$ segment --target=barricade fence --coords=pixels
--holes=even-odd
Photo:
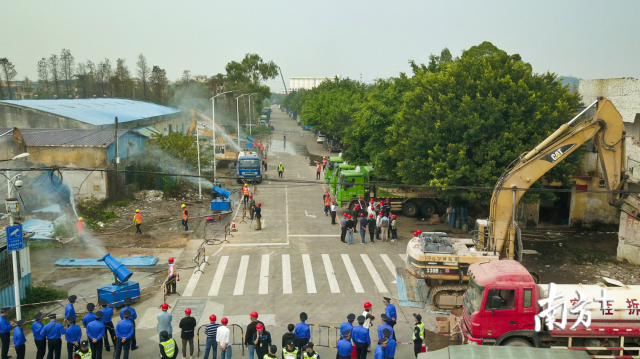
[[[330,326],[326,325],[313,324],[309,324],[310,327],[311,337],[310,341],[314,343],[314,346],[326,347],[331,348],[337,348],[337,343],[340,338],[339,327]],[[317,337],[314,336],[314,332],[317,333]]]
[[[240,346],[242,351],[241,357],[245,355],[244,344],[244,331],[240,325],[234,324],[228,324],[227,327],[230,327],[230,345],[235,346]],[[203,332],[202,339],[203,339],[201,344],[201,336],[200,331],[207,326],[202,324],[197,330],[197,352],[196,356],[200,358],[201,347],[206,347],[207,335]],[[240,340],[238,343],[237,339],[238,339],[236,334],[237,330],[239,331]],[[214,343],[216,349],[218,349],[217,343]]]

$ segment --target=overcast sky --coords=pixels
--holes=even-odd
[[[366,81],[410,71],[407,61],[427,62],[430,53],[438,54],[447,46],[455,57],[463,50],[487,40],[510,54],[517,53],[538,72],[551,71],[561,75],[583,78],[640,77],[640,1],[489,1],[406,1],[396,0],[286,1],[142,0],[78,1],[66,0],[44,1],[21,0],[0,2],[0,57],[7,57],[15,64],[19,80],[26,75],[35,80],[37,60],[65,48],[70,49],[77,62],[89,60],[98,62],[108,57],[114,66],[116,58],[124,58],[134,74],[136,58],[142,52],[151,64],[165,68],[171,81],[179,78],[183,70],[188,69],[194,74],[212,75],[223,71],[227,62],[242,59],[246,53],[256,53],[266,60],[273,60],[281,67],[287,87],[291,76],[332,76],[337,74]],[[282,91],[282,80],[269,82],[274,91]]]

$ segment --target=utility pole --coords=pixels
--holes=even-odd
[[[115,169],[115,180],[116,182],[114,187],[115,189],[115,196],[116,202],[118,199],[118,176],[119,178],[118,169],[119,160],[118,153],[118,119],[119,118],[115,117],[115,128],[114,141],[115,151],[114,155]]]
[[[281,80],[282,79],[285,90],[285,93],[288,94],[288,93],[285,82],[283,77],[282,72],[279,66],[278,68],[281,76]]]

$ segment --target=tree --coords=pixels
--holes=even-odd
[[[74,58],[70,52],[70,50],[62,49],[60,57],[60,70],[61,76],[64,81],[67,96],[72,96],[72,83],[75,73],[75,69]]]
[[[166,99],[165,94],[165,87],[167,86],[168,82],[166,74],[166,71],[158,66],[154,66],[151,72],[150,81],[151,88],[153,92],[154,101],[159,104],[165,104]]]
[[[55,92],[55,95],[59,97],[61,75],[60,72],[60,64],[57,55],[53,54],[48,58],[48,71],[51,77],[51,81]]]
[[[132,97],[132,93],[133,89],[131,83],[131,75],[129,70],[125,63],[125,59],[119,58],[117,61],[116,70],[113,77],[116,88],[116,97]]]
[[[5,84],[7,88],[8,97],[10,100],[13,99],[12,95],[11,86],[11,82],[16,78],[17,72],[14,65],[6,58],[0,58],[0,70],[2,71],[2,75],[4,75]]]
[[[164,153],[172,158],[178,160],[183,165],[189,165],[197,167],[198,163],[196,137],[189,135],[185,135],[179,132],[172,132],[166,135],[155,135],[153,145],[161,149]],[[201,163],[206,163],[213,159],[206,157],[205,151],[201,151]],[[201,138],[200,143],[201,149],[205,146],[206,140]]]
[[[50,78],[49,67],[47,59],[43,57],[40,61],[38,61],[37,67],[38,77],[38,81],[41,92],[44,97],[48,97],[50,90]]]
[[[137,74],[142,90],[142,98],[147,101],[148,98],[147,91],[150,73],[150,69],[145,56],[141,53],[138,58],[137,65]]]
[[[184,70],[180,81],[184,84],[188,84],[190,82],[191,78],[191,71],[189,70]]]
[[[87,64],[83,63],[78,64],[76,71],[77,85],[82,93],[82,97],[85,98],[89,97],[90,90],[93,83],[93,70],[94,66],[91,61],[87,61]]]
[[[106,96],[108,93],[111,97],[112,95],[110,83],[110,80],[112,76],[112,70],[109,59],[105,58],[105,60],[99,63],[96,69],[95,74],[95,81],[101,96]]]
[[[28,76],[25,76],[22,83],[22,88],[23,98],[25,97],[27,98],[31,98],[31,94],[32,94],[34,89],[32,85],[32,83]]]

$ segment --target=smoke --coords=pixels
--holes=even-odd
[[[96,253],[100,258],[107,254],[107,252],[102,240],[96,237],[91,233],[89,231],[85,231],[85,233],[83,236],[83,241],[85,246],[90,247],[92,252]]]

